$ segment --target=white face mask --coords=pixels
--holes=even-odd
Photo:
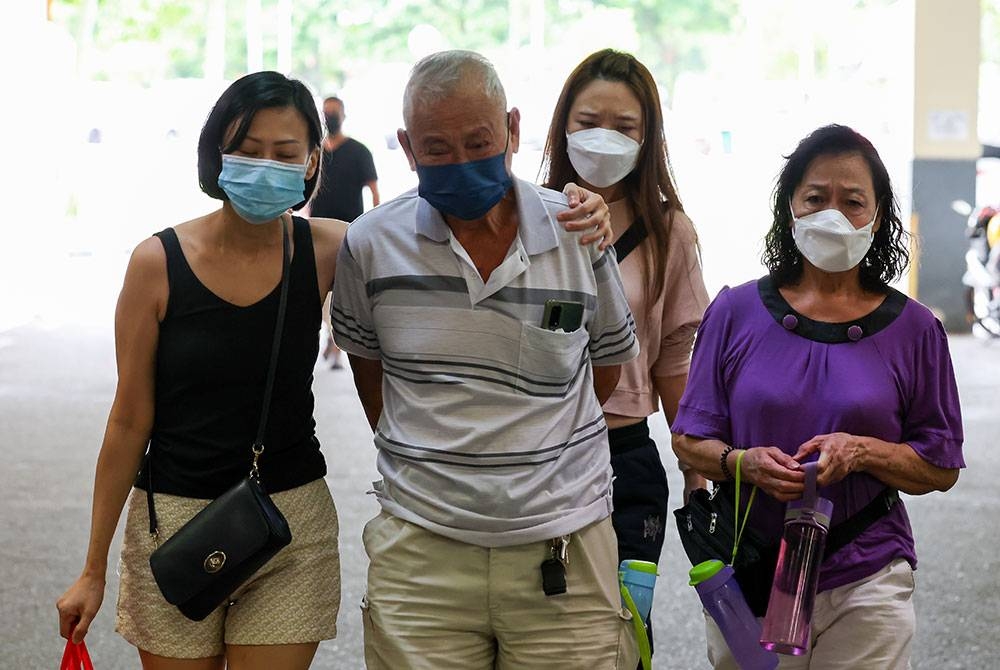
[[[599,188],[604,188],[619,182],[634,169],[641,145],[632,138],[613,130],[596,127],[582,130],[567,135],[569,159],[575,171],[589,184]]]
[[[869,250],[873,242],[873,227],[878,214],[877,210],[871,222],[859,229],[855,228],[842,212],[836,209],[825,209],[797,219],[792,211],[793,229],[793,238],[797,248],[810,263],[822,270],[829,272],[842,272],[852,269],[860,263]]]

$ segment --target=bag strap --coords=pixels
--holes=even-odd
[[[886,488],[861,510],[849,518],[830,529],[825,546],[824,559],[830,557],[841,548],[851,542],[876,521],[887,514],[896,504],[901,502],[898,491],[892,488]]]
[[[757,487],[753,485],[748,501],[746,510],[741,523],[739,513],[740,502],[741,468],[742,462],[747,450],[740,450],[737,456],[735,478],[734,513],[734,525],[739,527],[734,529],[734,542],[730,564],[735,564],[735,560],[740,542],[748,521],[751,507],[757,491]]]
[[[268,371],[266,379],[260,420],[254,442],[251,447],[253,458],[250,476],[259,481],[258,459],[264,450],[263,440],[269,414],[271,399],[278,361],[287,303],[290,268],[290,244],[289,233],[283,219],[281,220],[283,253],[281,286],[277,317],[272,344]],[[158,524],[155,510],[152,480],[152,449],[147,452],[146,468],[147,472],[147,482],[146,493],[149,521],[149,533],[155,540],[158,536]],[[294,219],[292,225],[294,231]]]
[[[289,234],[282,220],[283,256],[283,263],[280,295],[277,318],[272,345],[272,349],[262,405],[261,416],[255,441],[251,448],[254,455],[250,474],[259,480],[258,458],[265,449],[263,442],[270,409],[270,404],[279,355],[287,302],[288,286],[288,278],[290,266],[290,251]]]
[[[890,512],[895,505],[901,503],[898,490],[888,487],[883,490],[862,509],[847,519],[830,528],[824,548],[824,560],[851,542],[875,522]],[[734,543],[730,564],[734,564],[740,542],[748,520],[751,506],[757,491],[756,485],[752,490],[742,522],[739,515],[740,502],[741,465],[745,450],[739,453],[737,457],[735,480],[734,509]]]
[[[613,245],[616,255],[619,264],[640,244],[648,237],[648,232],[641,217],[635,219],[629,227]]]

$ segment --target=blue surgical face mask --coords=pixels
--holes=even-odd
[[[418,194],[442,213],[464,220],[473,220],[482,217],[500,201],[513,183],[506,167],[506,146],[504,151],[491,157],[463,163],[429,166],[415,165],[419,183]]]
[[[252,224],[263,224],[272,220],[304,199],[305,177],[308,159],[305,164],[291,164],[277,161],[224,154],[222,158],[222,169],[218,179],[218,184],[229,198],[231,204],[240,217]]]

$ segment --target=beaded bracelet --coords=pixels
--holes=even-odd
[[[720,468],[727,481],[733,480],[734,478],[728,467],[727,458],[730,453],[736,449],[736,447],[732,445],[727,445],[720,455]]]

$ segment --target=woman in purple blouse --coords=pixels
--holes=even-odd
[[[903,503],[895,503],[895,490],[915,496],[953,487],[964,464],[959,401],[944,328],[926,307],[889,287],[910,260],[887,170],[870,141],[849,128],[832,124],[810,133],[787,159],[774,192],[773,224],[766,238],[764,261],[770,273],[759,280],[721,291],[709,307],[697,335],[689,381],[673,426],[673,447],[679,458],[715,482],[731,479],[739,452],[743,449],[742,478],[761,489],[751,510],[750,525],[769,541],[780,539],[785,502],[802,497],[804,477],[800,463],[817,459],[820,493],[834,502],[833,529],[878,499],[881,510],[850,542],[824,559],[812,622],[812,645],[806,656],[782,658],[781,668],[907,668],[915,623],[912,597],[916,559],[912,532]],[[714,622],[707,620],[709,657],[715,668],[736,668]]]

